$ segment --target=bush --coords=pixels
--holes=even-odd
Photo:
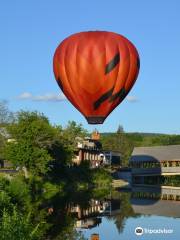
[[[38,240],[42,236],[42,232],[40,228],[40,224],[37,224],[35,227],[30,221],[30,214],[25,216],[24,216],[18,212],[16,208],[14,206],[12,214],[11,212],[10,214],[9,211],[5,208],[3,211],[2,217],[0,220],[0,232],[1,240],[10,240],[8,239],[15,240]]]
[[[105,170],[101,169],[95,169],[92,174],[92,181],[95,186],[101,187],[105,187],[110,186],[111,182],[112,182],[112,178],[111,177]]]

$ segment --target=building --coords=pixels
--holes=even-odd
[[[175,217],[180,217],[180,188],[160,187],[159,188],[155,186],[153,187],[147,187],[140,186],[132,188],[131,201],[132,207],[135,213],[149,215],[154,215],[172,217],[177,218]]]
[[[114,166],[116,166],[117,164],[118,168],[121,164],[121,153],[116,151],[103,151],[101,155],[103,158],[103,163],[106,165],[110,165],[110,164]]]
[[[101,153],[102,153],[102,145],[99,140],[100,136],[97,132],[95,133],[93,133],[91,137],[87,137],[83,139],[79,138],[78,139],[77,147],[74,153],[75,153],[75,155],[73,159],[73,162],[78,165],[83,161],[85,160],[90,161],[92,167],[98,167],[103,164],[103,161]]]
[[[76,221],[75,226],[77,228],[84,229],[88,229],[93,228],[101,224],[101,217],[98,216],[100,216],[109,213],[110,203],[110,201],[106,200],[102,200],[91,199],[89,202],[89,206],[86,208],[82,208],[80,205],[76,204],[69,206],[69,211],[76,217]]]
[[[91,240],[100,240],[99,235],[100,234],[92,234],[91,236]]]
[[[71,207],[69,208],[71,213],[74,213],[74,216],[78,218],[79,220],[82,219],[93,217],[95,217],[99,215],[107,214],[107,212],[109,212],[110,201],[109,200],[105,200],[101,201],[102,200],[91,199],[89,202],[89,207],[85,208],[81,208],[81,206],[77,204],[69,206]]]
[[[75,224],[75,227],[81,229],[89,229],[99,226],[101,224],[102,220],[102,219],[97,217],[95,218],[89,218],[85,219],[77,220]]]
[[[91,167],[93,168],[106,165],[120,165],[121,155],[119,152],[109,151],[105,151],[102,149],[102,145],[100,141],[100,134],[96,131],[94,132],[93,132],[91,137],[87,137],[83,139],[82,138],[78,138],[76,139],[78,143],[77,142],[77,147],[74,153],[75,153],[75,155],[73,159],[73,162],[78,165],[83,161],[85,160],[90,161]]]
[[[146,176],[165,176],[180,175],[180,145],[169,145],[168,146],[164,146],[142,147],[135,147],[131,156],[130,161],[130,165],[132,169],[132,174],[133,182],[136,183],[144,183],[144,180]]]

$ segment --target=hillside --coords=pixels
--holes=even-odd
[[[103,149],[107,150],[118,151],[122,153],[122,155],[123,165],[127,166],[128,164],[128,160],[132,152],[134,147],[147,146],[151,146],[172,145],[176,145],[180,144],[180,135],[158,134],[160,133],[129,133],[122,132],[118,133],[101,133],[101,140],[103,147]]]

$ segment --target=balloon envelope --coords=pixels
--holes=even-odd
[[[57,48],[54,55],[53,64],[55,77],[61,89],[69,100],[86,118],[89,124],[98,124],[103,123],[106,118],[118,104],[120,104],[129,92],[135,82],[138,75],[140,64],[138,52],[132,43],[126,38],[116,33],[101,31],[91,31],[87,32],[83,32],[74,34],[63,40]]]

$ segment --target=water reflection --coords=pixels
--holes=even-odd
[[[133,209],[135,213],[153,215],[161,216],[176,217],[180,217],[180,188],[176,188],[166,187],[165,186],[160,188],[158,187],[135,187],[132,189],[131,200],[131,204]]]
[[[104,191],[98,190],[85,191],[74,193],[70,192],[66,195],[64,197],[57,195],[47,201],[43,207],[43,209],[47,209],[49,215],[48,218],[48,223],[50,227],[48,232],[47,239],[61,239],[65,240],[76,239],[90,239],[91,234],[99,234],[99,240],[116,239],[115,236],[123,235],[123,239],[126,239],[124,235],[129,231],[134,235],[133,224],[129,225],[128,221],[132,221],[135,226],[139,224],[139,218],[144,224],[151,216],[156,218],[156,224],[163,224],[163,221],[159,216],[167,217],[164,222],[167,222],[167,218],[175,218],[171,221],[171,225],[180,220],[180,188],[164,187],[159,188],[157,187],[152,187],[134,186],[131,191],[115,190],[108,190]],[[113,233],[115,238],[109,238],[103,235],[107,230]],[[178,227],[176,231],[180,231]],[[77,234],[77,238],[73,237]],[[86,238],[82,238],[84,234]]]
[[[99,199],[90,199],[88,200],[86,196],[86,202],[82,201],[83,199],[83,195],[81,195],[81,201],[79,202],[75,201],[71,202],[68,203],[68,207],[67,208],[70,214],[75,220],[75,224],[74,226],[78,229],[91,229],[98,226],[102,223],[102,217],[105,217],[114,222],[119,232],[122,232],[125,225],[125,219],[131,216],[139,215],[135,214],[131,205],[130,202],[131,193],[126,193],[115,191],[114,191],[105,195]]]
[[[88,233],[92,233],[93,229],[97,231],[96,233],[104,228],[103,223],[104,225],[103,218],[110,222],[115,226],[119,234],[122,234],[126,228],[126,220],[133,218],[136,222],[136,219],[145,217],[146,216],[162,216],[167,217],[180,218],[180,188],[175,188],[165,187],[161,188],[155,187],[141,187],[135,186],[132,190],[128,192],[118,191],[111,191],[97,198],[88,198],[88,194],[81,193],[80,195],[78,192],[78,198],[75,193],[73,198],[65,204],[66,213],[68,213],[74,221],[74,229],[85,231],[85,235],[89,237]],[[105,238],[101,238],[101,234],[100,233],[100,240]],[[109,224],[109,228],[111,228],[111,224]],[[92,195],[90,193],[89,197]]]

